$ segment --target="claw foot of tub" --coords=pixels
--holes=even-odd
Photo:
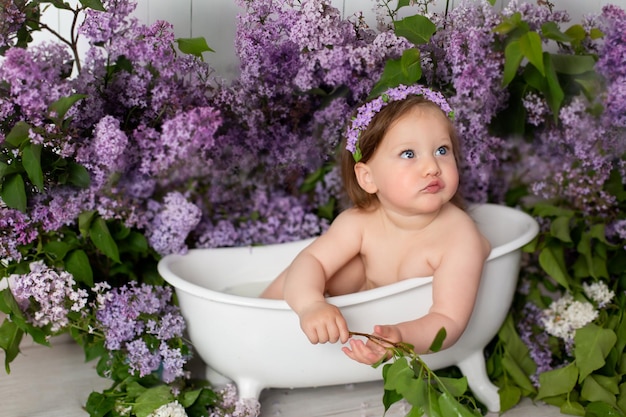
[[[490,412],[500,412],[500,399],[498,391],[498,387],[491,382],[487,375],[484,355],[482,349],[469,355],[464,359],[458,363],[460,370],[467,378],[469,386],[476,398],[482,402],[487,407]]]

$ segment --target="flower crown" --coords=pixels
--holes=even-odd
[[[355,162],[359,162],[362,156],[358,143],[361,134],[369,125],[375,115],[385,106],[391,102],[402,100],[412,95],[421,96],[439,106],[449,118],[454,119],[454,112],[442,94],[421,85],[414,85],[408,86],[404,85],[400,85],[389,89],[379,96],[363,105],[357,109],[357,115],[353,118],[346,135],[347,140],[346,149],[353,154]]]

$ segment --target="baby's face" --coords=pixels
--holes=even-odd
[[[449,134],[449,122],[443,114],[435,109],[424,107],[416,107],[394,122],[391,126],[374,154],[366,164],[370,168],[371,178],[375,185],[377,196],[384,206],[409,214],[435,211],[451,200],[458,188],[459,178],[452,141]]]

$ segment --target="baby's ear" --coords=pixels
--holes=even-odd
[[[357,162],[354,167],[354,170],[357,181],[360,187],[365,191],[370,194],[374,194],[377,192],[377,188],[373,180],[373,177],[370,169],[368,165],[362,162]]]

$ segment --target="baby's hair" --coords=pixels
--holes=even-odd
[[[366,163],[374,154],[389,129],[394,122],[416,107],[428,108],[441,113],[447,122],[451,141],[453,154],[458,168],[461,161],[458,137],[452,121],[444,111],[436,104],[419,95],[413,95],[401,100],[391,102],[375,114],[367,128],[361,132],[358,142],[360,153],[360,162]],[[347,195],[355,206],[363,209],[369,207],[378,200],[376,195],[368,193],[360,187],[357,181],[354,169],[357,162],[351,152],[342,147],[341,156],[341,165],[343,182]],[[450,202],[461,208],[465,207],[464,201],[458,189]]]

